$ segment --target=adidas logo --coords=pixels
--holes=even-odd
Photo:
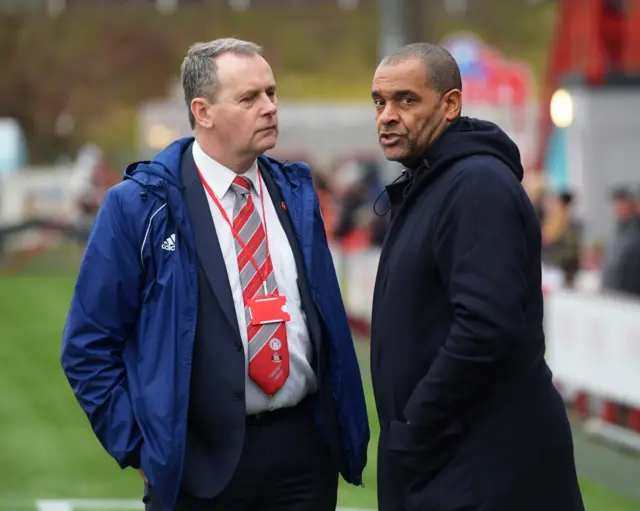
[[[176,245],[175,243],[176,237],[175,233],[168,238],[164,241],[161,247],[164,250],[171,251],[175,251],[176,249]]]

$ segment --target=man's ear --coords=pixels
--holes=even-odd
[[[448,123],[452,122],[455,119],[460,116],[462,108],[462,92],[458,89],[453,89],[446,94],[444,98],[445,104],[445,118]]]
[[[211,109],[211,105],[206,99],[202,98],[194,98],[191,102],[190,108],[195,120],[196,124],[204,128],[212,128],[214,124]]]

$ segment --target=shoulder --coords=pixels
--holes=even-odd
[[[286,176],[306,177],[311,178],[311,171],[310,167],[307,163],[300,161],[295,161],[293,162],[280,160],[266,156],[261,156],[259,160],[262,165],[266,166],[271,172],[279,175]]]
[[[139,183],[131,180],[125,180],[108,190],[100,209],[102,215],[108,215],[111,219],[119,224],[122,230],[128,232],[132,239],[137,239],[148,227],[149,222],[166,208],[166,201],[162,201],[156,196],[147,192]]]
[[[521,185],[520,181],[511,168],[502,160],[496,156],[487,154],[472,156],[460,162],[458,173],[458,178],[463,185],[479,187],[485,185],[491,185],[495,187],[500,187],[517,188]]]
[[[105,203],[108,201],[117,206],[126,208],[135,205],[140,199],[140,194],[142,191],[142,187],[137,183],[130,180],[124,180],[109,189],[105,197]]]
[[[109,189],[105,196],[102,207],[107,209],[113,214],[119,214],[125,219],[134,219],[139,216],[142,209],[142,204],[143,200],[141,196],[142,189],[137,183],[126,180]]]
[[[514,171],[503,160],[491,155],[477,155],[464,160],[459,163],[449,185],[449,194],[464,196],[466,200],[471,198],[475,202],[497,201],[501,203],[505,201],[520,201],[526,193]]]
[[[528,215],[527,210],[531,209],[528,198],[518,178],[507,164],[498,158],[490,155],[480,155],[470,157],[459,162],[454,166],[452,175],[442,196],[441,206],[437,221],[447,224],[454,218],[462,218],[473,219],[474,224],[483,219],[494,219],[490,221],[498,222],[507,218],[520,219]]]
[[[317,196],[313,182],[312,173],[309,165],[300,161],[290,162],[277,160],[264,156],[259,159],[262,166],[267,168],[275,183],[282,191],[296,189],[304,197],[314,197],[317,201]]]

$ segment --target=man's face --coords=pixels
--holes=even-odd
[[[250,56],[228,53],[220,55],[216,60],[219,84],[217,96],[214,103],[208,104],[206,118],[210,120],[211,136],[215,137],[218,145],[238,157],[255,158],[276,145],[278,133],[277,116],[276,83],[270,66],[262,56]]]
[[[397,64],[383,64],[376,71],[373,82],[372,95],[376,108],[376,121],[380,144],[387,159],[409,166],[417,162],[429,146],[443,130],[445,126],[459,115],[461,104],[461,93],[457,90],[450,91],[440,98],[429,86],[427,72],[423,63],[417,59],[411,59]]]

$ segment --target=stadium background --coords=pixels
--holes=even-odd
[[[0,291],[0,510],[32,510],[39,499],[91,499],[72,508],[81,511],[95,505],[99,499],[139,501],[142,486],[134,471],[120,471],[99,446],[72,395],[59,364],[60,337],[87,231],[106,189],[117,182],[127,162],[147,158],[172,138],[187,134],[187,123],[176,82],[181,56],[192,42],[231,35],[260,42],[273,66],[280,90],[282,133],[274,155],[309,160],[316,175],[361,364],[370,411],[372,438],[364,488],[340,487],[340,506],[375,510],[375,442],[377,426],[369,378],[367,332],[371,291],[378,250],[373,202],[381,186],[399,170],[381,161],[368,97],[372,74],[381,53],[405,40],[445,41],[459,51],[457,58],[474,53],[465,66],[466,113],[495,120],[518,141],[528,171],[528,189],[558,192],[568,187],[595,200],[578,203],[578,213],[589,235],[582,252],[577,291],[562,290],[560,270],[547,267],[550,361],[565,395],[573,424],[577,460],[588,511],[628,511],[640,509],[637,407],[640,369],[636,337],[621,340],[630,350],[618,353],[618,365],[602,368],[592,361],[620,344],[611,323],[623,323],[636,332],[640,311],[633,297],[611,298],[599,294],[598,249],[614,222],[604,187],[639,182],[632,143],[619,145],[597,174],[580,162],[589,158],[589,144],[559,143],[563,136],[576,141],[577,132],[550,127],[550,94],[561,82],[557,48],[573,43],[570,1],[522,0],[441,0],[426,1],[326,0],[0,0]],[[617,109],[597,113],[600,125],[615,121],[627,131],[637,129],[630,113]],[[596,56],[582,40],[582,52],[591,54],[572,70],[588,75]],[[584,3],[586,19],[595,19],[596,0]],[[637,102],[638,86],[626,86],[625,97]],[[581,324],[596,335],[595,341],[578,329]],[[69,511],[69,505],[60,503],[49,511]]]

